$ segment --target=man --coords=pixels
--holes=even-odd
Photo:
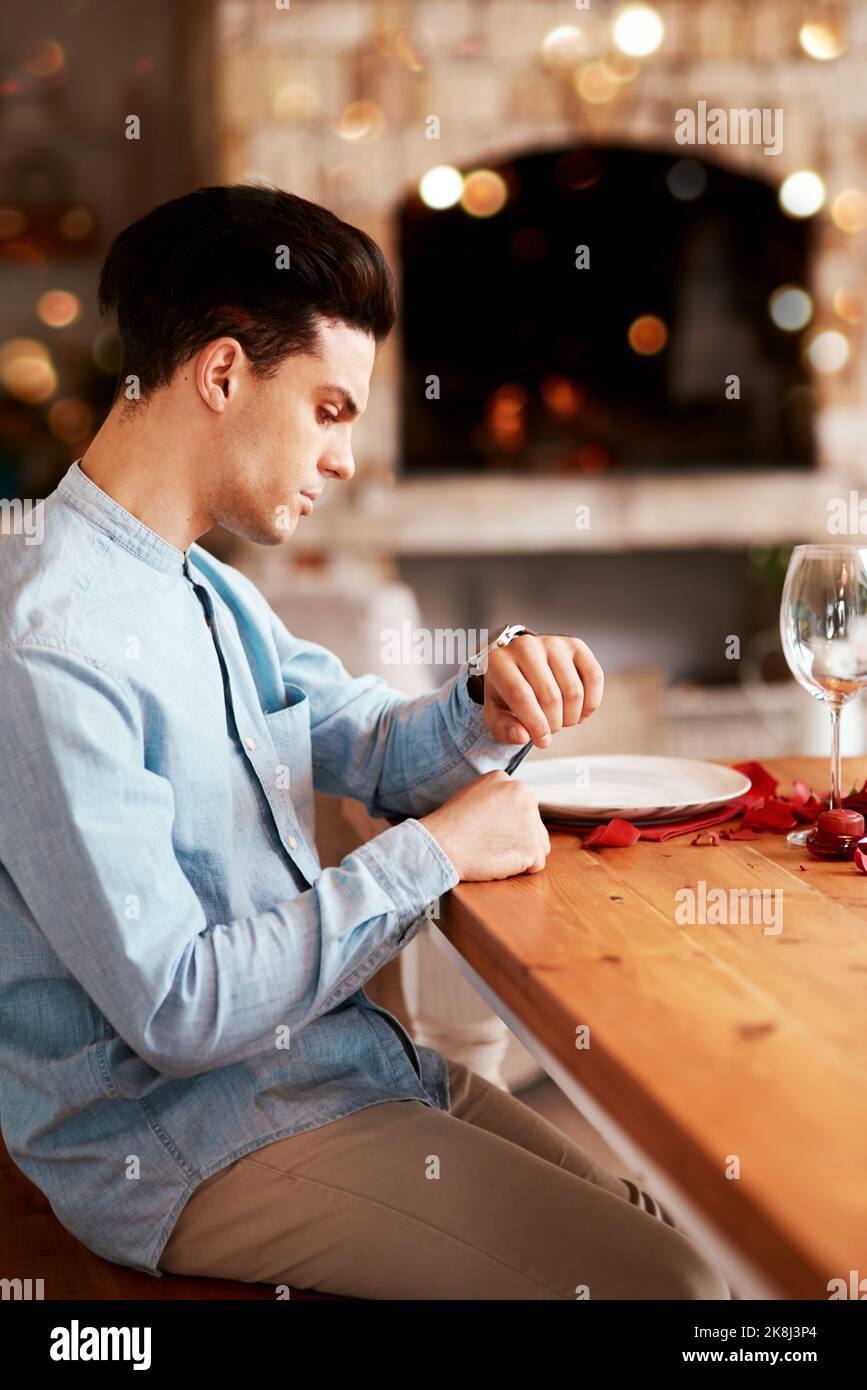
[[[572,1298],[585,1285],[593,1297],[727,1298],[724,1282],[648,1193],[602,1169],[516,1099],[411,1040],[396,1019],[365,996],[364,983],[422,929],[427,905],[463,879],[487,880],[543,870],[550,843],[532,794],[502,770],[521,742],[545,746],[559,729],[587,719],[602,698],[602,670],[581,640],[524,633],[491,655],[483,677],[461,672],[433,694],[411,700],[372,676],[353,679],[324,647],[292,637],[248,579],[195,544],[215,523],[264,545],[289,536],[324,488],[352,477],[351,426],[366,406],[375,352],[396,318],[393,279],[376,244],[322,208],[276,189],[208,187],[157,208],[118,235],[101,270],[100,308],[116,311],[123,350],[117,395],[106,422],[45,503],[42,547],[9,537],[0,548],[0,766],[5,784],[0,829],[1,1020],[0,1117],[10,1152],[71,1232],[104,1257],[158,1275],[164,1270],[305,1287],[370,1298]],[[313,788],[358,798],[373,813],[407,817],[323,872],[314,845]]]

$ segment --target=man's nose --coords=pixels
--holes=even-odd
[[[330,451],[322,462],[323,471],[332,477],[342,480],[350,480],[355,474],[355,463],[351,447],[347,444],[345,448],[341,450]]]

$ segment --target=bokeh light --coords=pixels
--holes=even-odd
[[[57,376],[46,346],[37,340],[21,338],[9,340],[0,347],[0,381],[11,395],[24,402],[37,404],[47,401],[57,390]]]
[[[468,174],[464,181],[460,202],[465,211],[475,217],[489,217],[499,212],[506,203],[508,192],[507,186],[503,177],[491,169],[477,169]]]
[[[541,52],[543,60],[550,68],[573,68],[582,56],[585,48],[585,35],[573,25],[561,25],[550,31],[542,43]]]
[[[379,137],[385,128],[386,122],[385,114],[377,104],[366,100],[356,100],[346,106],[334,128],[337,134],[345,140],[360,143],[366,143]]]
[[[419,196],[428,207],[439,210],[453,206],[460,200],[464,185],[463,176],[456,167],[448,165],[438,165],[428,170],[421,179],[419,185]]]
[[[693,201],[702,195],[707,186],[707,174],[702,164],[693,158],[676,161],[669,169],[666,176],[666,184],[672,195],[682,201]]]
[[[51,290],[43,293],[38,299],[36,309],[38,317],[48,326],[54,328],[67,327],[79,317],[81,310],[81,305],[78,297],[70,292],[62,290]]]
[[[83,401],[72,398],[64,398],[53,403],[48,412],[48,423],[53,434],[66,443],[78,443],[91,433],[93,422],[93,413],[89,405]]]
[[[664,23],[655,8],[647,4],[636,3],[624,5],[615,15],[612,24],[613,41],[622,52],[633,57],[645,57],[659,48],[664,36]]]
[[[543,402],[550,413],[560,419],[567,420],[574,419],[580,412],[586,399],[586,391],[561,375],[552,374],[545,377],[540,384],[540,394]]]
[[[855,234],[864,231],[867,226],[867,195],[859,189],[847,189],[838,194],[831,206],[831,217],[837,227],[846,233]]]
[[[592,62],[584,67],[574,75],[573,82],[578,95],[587,103],[595,105],[602,105],[612,100],[618,93],[620,84],[611,77],[602,62]]]
[[[613,81],[619,84],[623,84],[634,80],[641,70],[640,63],[624,54],[618,53],[602,59],[602,65],[607,76]]]
[[[25,231],[27,224],[27,218],[21,209],[10,205],[5,205],[0,208],[0,240],[11,240],[19,236]]]
[[[845,38],[839,26],[828,22],[807,22],[802,25],[799,31],[799,42],[804,52],[818,61],[827,61],[838,57],[845,51],[846,45]]]
[[[319,92],[313,84],[297,81],[291,81],[280,87],[274,94],[272,105],[272,114],[279,119],[289,119],[306,120],[315,117],[319,112],[321,104]]]
[[[863,294],[840,286],[835,292],[832,301],[834,309],[838,316],[848,323],[855,325],[860,324],[864,318],[865,300]]]
[[[518,383],[506,383],[498,388],[492,395],[487,406],[487,423],[491,436],[498,447],[507,452],[516,452],[524,446],[527,437],[525,416],[527,400],[527,393],[524,387]]]
[[[804,328],[812,316],[813,310],[813,303],[810,295],[802,287],[791,285],[782,285],[773,292],[769,299],[769,311],[771,319],[777,326],[785,331],[794,332]]]
[[[82,205],[77,205],[66,210],[60,218],[59,227],[60,232],[64,239],[71,241],[83,240],[90,235],[94,227],[94,215],[90,209]]]
[[[22,66],[31,76],[46,77],[56,74],[63,68],[65,61],[65,56],[63,48],[56,40],[43,40],[34,45],[25,55],[22,61]]]
[[[816,334],[807,345],[806,352],[807,359],[816,370],[824,374],[834,373],[842,369],[848,361],[850,352],[848,339],[838,330],[825,330]]]
[[[630,326],[628,332],[628,341],[631,348],[640,355],[645,356],[655,355],[665,347],[668,337],[668,333],[665,323],[656,315],[642,315],[635,319]]]
[[[793,173],[785,179],[779,191],[779,202],[784,212],[793,217],[801,218],[813,215],[822,207],[825,197],[825,186],[818,174],[810,170],[802,170]]]

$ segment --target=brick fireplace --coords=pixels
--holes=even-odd
[[[743,476],[721,468],[681,478],[664,474],[525,477],[491,470],[437,479],[407,476],[401,449],[404,345],[399,328],[379,354],[368,410],[355,431],[356,480],[327,495],[319,513],[305,522],[305,546],[403,566],[426,612],[441,614],[444,593],[454,594],[450,618],[456,624],[481,595],[507,618],[518,555],[522,594],[531,594],[535,621],[556,618],[547,592],[588,594],[578,611],[623,634],[645,577],[672,557],[694,559],[690,601],[684,606],[681,649],[664,662],[670,679],[689,670],[688,654],[707,639],[708,605],[700,598],[714,582],[708,554],[720,557],[716,572],[731,601],[714,601],[714,639],[745,621],[738,563],[748,548],[826,539],[828,501],[867,485],[867,361],[863,341],[866,231],[858,230],[859,191],[867,186],[867,6],[811,0],[659,0],[665,40],[647,57],[630,60],[612,42],[613,5],[594,0],[585,8],[547,0],[315,0],[295,0],[285,9],[248,0],[221,0],[217,8],[215,121],[221,180],[273,182],[325,205],[375,236],[400,276],[400,211],[432,166],[495,170],[522,153],[592,145],[711,157],[727,170],[779,186],[794,171],[812,170],[824,180],[825,200],[812,219],[811,318],[803,339],[826,330],[841,336],[849,358],[838,371],[812,371],[805,393],[815,438],[815,468],[758,468]],[[678,110],[705,108],[764,108],[783,112],[782,149],[769,156],[761,143],[729,143],[693,150],[677,142]],[[822,21],[845,38],[834,61],[813,61],[798,39],[802,23]],[[659,634],[673,625],[659,578]],[[629,664],[623,645],[607,654],[614,667]],[[588,508],[590,526],[576,527],[577,505]]]

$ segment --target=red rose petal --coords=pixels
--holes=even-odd
[[[752,793],[764,797],[770,797],[774,795],[780,782],[760,763],[751,761],[733,765],[735,770],[750,778]]]
[[[720,836],[717,832],[710,830],[704,830],[698,832],[692,840],[690,845],[717,846],[720,844]]]
[[[778,798],[768,797],[763,805],[748,809],[744,814],[742,822],[742,828],[748,828],[778,831],[787,831],[796,825],[797,819],[791,808]]]
[[[583,839],[582,848],[597,847],[627,847],[633,844],[639,839],[640,831],[630,822],[624,819],[614,818],[607,823],[596,827]]]
[[[867,857],[860,848],[856,848],[854,854],[854,862],[859,872],[867,874]]]
[[[792,795],[786,799],[793,805],[806,803],[810,798],[812,792],[802,780],[795,780],[794,785],[794,791]]]
[[[842,806],[848,809],[853,809],[859,811],[863,814],[867,814],[867,780],[864,785],[860,790],[854,790],[849,795],[842,798]],[[828,799],[830,802],[830,793]]]

